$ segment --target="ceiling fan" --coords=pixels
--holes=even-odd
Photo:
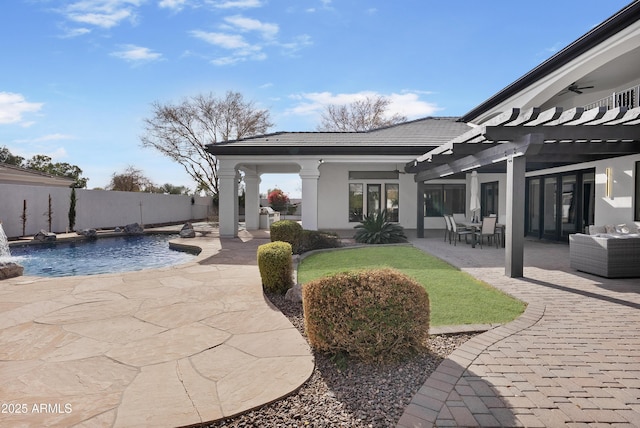
[[[558,94],[559,95],[563,95],[569,92],[573,92],[577,94],[582,94],[584,89],[591,89],[595,87],[593,85],[587,86],[581,86],[576,83],[578,82],[574,82],[565,89],[565,90]]]

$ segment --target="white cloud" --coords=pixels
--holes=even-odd
[[[283,53],[288,55],[292,55],[306,47],[312,45],[313,43],[309,35],[304,34],[296,37],[293,41],[286,43],[280,43],[279,46],[283,49]]]
[[[110,55],[124,60],[133,63],[141,64],[147,62],[156,61],[162,59],[162,54],[154,52],[148,48],[134,45],[122,45],[122,50],[111,53]]]
[[[64,34],[59,37],[61,38],[72,38],[81,36],[87,34],[91,32],[91,30],[87,28],[81,27],[82,28],[77,28],[67,29],[63,30],[66,32]]]
[[[293,95],[291,98],[298,101],[298,104],[288,110],[288,114],[307,116],[319,116],[328,105],[347,105],[356,101],[361,101],[367,98],[382,96],[391,101],[387,109],[388,115],[398,114],[406,116],[409,120],[432,115],[440,109],[437,105],[424,101],[420,100],[420,96],[417,92],[397,94],[398,93],[383,94],[373,91],[363,91],[356,93],[348,93],[334,94],[330,92],[325,92],[305,93]]]
[[[214,7],[222,9],[241,8],[243,9],[261,7],[263,2],[260,0],[223,0],[221,1],[210,1],[209,3],[213,5]]]
[[[244,17],[240,15],[236,15],[225,18],[226,22],[233,25],[238,31],[243,32],[255,31],[260,33],[265,39],[273,39],[279,31],[279,27],[277,24],[267,23],[263,23],[258,20]]]
[[[27,102],[24,96],[21,94],[6,92],[0,92],[0,124],[6,124],[19,123],[25,126],[29,126],[34,122],[23,122],[23,114],[37,112],[42,108],[43,103],[37,103]]]
[[[230,34],[215,32],[208,32],[197,30],[191,32],[192,36],[200,39],[210,44],[227,49],[248,49],[250,46],[241,35]]]
[[[178,11],[182,10],[185,6],[187,2],[187,0],[161,0],[158,5],[160,8],[164,8],[171,9]]]
[[[224,17],[224,23],[220,25],[216,31],[191,30],[190,35],[217,47],[231,51],[229,55],[214,58],[211,62],[216,65],[226,65],[249,60],[263,60],[267,58],[265,47],[281,47],[284,54],[291,54],[311,44],[311,38],[307,35],[302,35],[288,43],[280,43],[277,39],[280,29],[278,24],[266,22],[240,15]]]
[[[124,20],[128,20],[135,21],[136,13],[136,8],[142,4],[145,0],[81,0],[67,5],[61,12],[70,21],[86,24],[108,29],[118,25]]]

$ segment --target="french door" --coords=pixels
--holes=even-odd
[[[593,215],[595,200],[595,173],[593,169],[527,178],[527,196],[525,227],[527,236],[560,241],[568,241],[569,234],[583,231],[586,225],[593,224]]]

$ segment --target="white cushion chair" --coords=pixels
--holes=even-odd
[[[481,229],[475,232],[476,236],[479,240],[480,245],[482,249],[484,237],[487,237],[487,243],[490,244],[492,238],[495,243],[497,249],[498,247],[498,237],[496,233],[496,227],[497,217],[493,216],[483,217]]]

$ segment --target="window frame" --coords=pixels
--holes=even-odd
[[[348,219],[349,223],[357,223],[363,221],[365,212],[368,215],[372,213],[370,209],[371,202],[369,189],[373,189],[377,188],[378,201],[377,202],[378,208],[375,212],[380,212],[381,209],[388,209],[391,203],[392,212],[387,211],[389,222],[396,223],[400,222],[400,184],[398,180],[393,180],[392,176],[398,178],[397,172],[393,172],[389,175],[387,171],[384,177],[379,174],[379,171],[349,171],[348,214]],[[356,206],[354,210],[354,201],[362,203],[361,209],[362,213],[360,219],[358,215]],[[374,177],[378,177],[378,179],[370,179],[352,178],[361,176]],[[395,191],[396,202],[392,202],[389,196]],[[361,189],[360,195],[355,195],[353,189],[357,187]]]

